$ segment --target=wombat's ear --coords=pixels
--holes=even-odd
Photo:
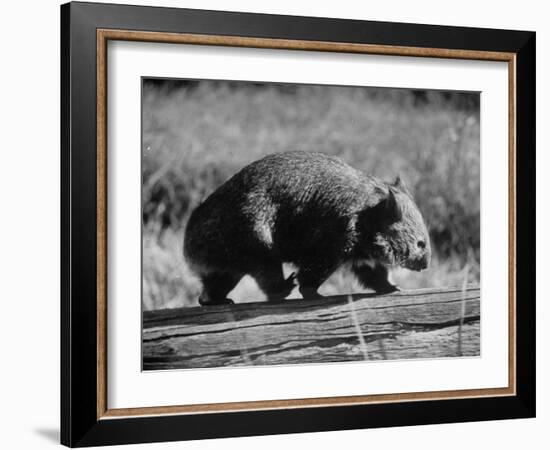
[[[402,211],[395,194],[393,187],[389,187],[387,194],[382,196],[379,203],[363,212],[360,217],[364,218],[369,225],[378,224],[374,226],[386,226],[396,222],[402,219]]]
[[[398,174],[392,186],[410,195],[410,192],[407,186],[403,180],[402,180],[400,175]]]
[[[359,213],[358,219],[358,225],[364,231],[371,233],[382,229],[402,219],[402,211],[397,199],[394,187],[389,186],[387,194],[385,193],[382,194],[378,203],[365,209]]]
[[[405,184],[402,180],[400,174],[398,174],[393,184],[393,186],[397,188],[402,190],[406,189],[406,185]]]
[[[382,202],[384,203],[385,217],[392,223],[402,220],[402,211],[400,205],[399,205],[394,192],[390,187],[388,195]]]

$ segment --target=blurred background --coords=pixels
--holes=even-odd
[[[399,173],[410,189],[430,231],[433,254],[431,268],[420,273],[399,269],[392,271],[392,280],[403,289],[462,285],[465,275],[470,283],[479,283],[480,213],[480,163],[479,93],[383,88],[349,87],[219,81],[143,79],[142,166],[143,278],[143,310],[196,306],[201,287],[200,282],[187,266],[182,254],[183,236],[188,217],[195,207],[219,186],[244,166],[270,153],[293,150],[318,151],[337,156],[356,168],[391,182]],[[320,293],[326,295],[364,291],[349,273],[340,269],[321,286]],[[253,279],[246,276],[228,296],[237,302],[265,300]],[[296,289],[289,298],[300,297]],[[292,267],[285,267],[286,275],[292,271]]]

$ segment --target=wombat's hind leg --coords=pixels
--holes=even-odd
[[[388,278],[389,272],[387,268],[383,265],[375,263],[374,265],[362,264],[364,265],[353,265],[352,270],[359,281],[364,287],[372,289],[379,294],[385,294],[397,291],[399,291],[399,288],[391,283]]]
[[[231,304],[235,303],[230,299],[225,296],[235,287],[242,277],[242,275],[238,275],[231,273],[214,272],[202,277],[203,286],[203,290],[199,298],[199,304],[203,306],[210,305]]]
[[[251,275],[253,276],[261,290],[265,293],[269,301],[281,300],[285,298],[289,295],[296,285],[295,280],[295,273],[293,273],[285,280],[280,261],[267,264],[263,264],[259,267],[255,269]]]

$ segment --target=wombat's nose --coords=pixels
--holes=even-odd
[[[416,271],[420,271],[428,268],[429,264],[429,259],[428,255],[425,254],[411,261],[410,262],[409,268]]]
[[[420,265],[419,263],[420,269],[418,270],[423,270],[428,268],[430,260],[430,256],[429,258],[428,254],[424,254],[420,260]]]

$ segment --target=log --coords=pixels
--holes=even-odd
[[[311,301],[289,299],[283,301],[158,310],[143,312],[143,370],[153,370],[258,365],[332,362],[473,356],[480,355],[480,290],[476,285],[465,288],[427,289],[394,293],[390,295],[360,294],[326,297]]]

